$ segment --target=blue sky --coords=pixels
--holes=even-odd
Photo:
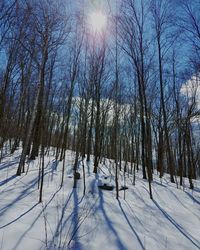
[[[110,14],[111,15],[115,13],[115,8],[116,4],[120,5],[121,0],[65,0],[66,2],[66,4],[70,11],[70,13],[73,12],[80,11],[80,12],[84,11],[86,15],[89,14],[97,9],[101,9],[107,13],[108,15]],[[185,64],[188,51],[188,43],[184,42],[183,43],[181,48],[182,58],[182,64]],[[5,61],[6,59],[3,51],[0,47],[0,66],[5,65]],[[176,13],[179,12],[180,14],[180,0],[171,0],[171,1],[176,7]],[[200,0],[192,0],[192,4],[197,5],[197,2],[200,1]]]

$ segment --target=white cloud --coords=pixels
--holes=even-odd
[[[192,76],[190,80],[189,80],[184,84],[183,85],[181,89],[181,94],[184,94],[182,95],[189,97],[187,98],[191,99],[195,97],[198,110],[199,108],[200,110],[200,72],[199,74]]]

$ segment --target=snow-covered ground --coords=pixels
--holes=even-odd
[[[78,182],[77,188],[73,189],[72,169],[74,158],[73,152],[67,151],[66,168],[64,186],[60,189],[62,162],[57,165],[52,155],[45,158],[45,175],[43,203],[38,203],[39,192],[37,181],[39,161],[30,162],[27,173],[19,177],[15,177],[20,152],[16,152],[14,155],[5,157],[0,165],[0,249],[7,250],[16,249],[20,250],[55,249],[98,250],[115,250],[119,249],[136,250],[142,249],[151,250],[183,250],[200,249],[200,181],[195,181],[195,188],[193,192],[187,188],[187,181],[185,180],[185,190],[177,189],[175,185],[170,183],[167,174],[161,182],[155,174],[152,186],[154,200],[149,200],[148,183],[142,179],[140,173],[137,173],[135,186],[132,185],[132,176],[127,177],[127,188],[124,201],[124,191],[120,191],[120,198],[118,202],[115,198],[115,191],[106,191],[98,188],[99,181],[104,182],[104,177],[109,176],[105,181],[114,183],[113,176],[108,174],[111,167],[107,159],[105,166],[101,164],[101,170],[96,177],[92,172],[92,165],[85,165],[86,171],[86,193],[83,197],[83,177]],[[80,164],[80,172],[82,176],[82,169]]]

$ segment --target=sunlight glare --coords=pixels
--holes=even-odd
[[[98,11],[99,12],[94,12],[90,15],[90,19],[89,22],[91,26],[93,31],[95,32],[99,32],[98,33],[103,31],[103,29],[105,29],[107,23],[107,19],[105,15],[102,12]]]

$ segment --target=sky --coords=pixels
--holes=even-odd
[[[86,15],[89,15],[93,12],[100,9],[108,15],[108,16],[114,14],[116,11],[116,5],[119,5],[121,2],[121,0],[75,0],[65,0],[67,4],[70,11],[75,12],[80,11],[80,12],[84,11]],[[185,67],[185,64],[188,62],[183,58],[187,58],[187,53],[188,47],[187,43],[183,43],[181,48],[182,57],[182,61],[181,64],[183,64],[182,67]],[[2,51],[0,47],[0,66],[6,65],[5,64],[5,62],[6,58],[3,51]],[[176,7],[178,12],[180,8],[179,9],[180,4],[180,0],[171,0]],[[194,4],[194,6],[196,2],[197,4],[197,0],[192,0],[192,1]],[[182,48],[185,47],[184,51]]]
[[[78,10],[83,11],[86,13],[88,12],[89,13],[93,11],[101,10],[106,13],[109,14],[114,13],[116,8],[116,4],[118,4],[122,1],[120,0],[78,0],[74,1],[70,1],[69,3],[70,9],[76,11]]]

